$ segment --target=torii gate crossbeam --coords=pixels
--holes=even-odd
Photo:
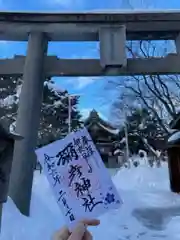
[[[127,59],[127,66],[123,67],[112,67],[107,69],[102,67],[99,59],[60,59],[55,56],[49,56],[45,58],[44,74],[48,77],[72,77],[85,76],[89,77],[94,76],[119,76],[142,75],[147,75],[151,74],[154,75],[156,74],[161,75],[176,74],[180,74],[180,56],[177,54],[171,54],[163,58],[135,59]],[[25,57],[23,56],[16,56],[12,59],[0,59],[0,76],[22,76],[24,71]]]
[[[125,25],[127,30],[127,40],[151,40],[174,39],[176,38],[180,31],[180,12],[174,11],[169,12],[167,11],[158,12],[152,11],[133,11],[129,12],[113,12],[105,13],[107,12],[75,13],[26,13],[0,12],[0,40],[27,41],[29,32],[36,31],[40,31],[46,33],[49,40],[54,41],[96,41],[99,39],[98,34],[99,29],[104,26],[112,26]]]

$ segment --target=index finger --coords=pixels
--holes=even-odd
[[[98,226],[100,224],[100,220],[96,219],[85,219],[81,221],[83,223],[88,226]]]

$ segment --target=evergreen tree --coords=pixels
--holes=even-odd
[[[19,87],[21,82],[19,78],[13,77],[0,77],[0,121],[3,125],[3,126],[7,128],[15,121],[17,113],[18,101],[18,87]]]
[[[57,89],[57,88],[53,81],[46,81],[44,85],[42,106],[40,124],[38,138],[38,145],[39,147],[64,137],[68,132],[68,98],[69,96],[67,91]],[[16,119],[20,92],[22,83],[22,79],[17,78],[13,77],[1,77],[0,80],[0,122],[7,128],[14,126],[15,129],[15,123]],[[78,106],[79,102],[79,97],[71,97],[71,131],[81,126],[81,116],[77,106]]]
[[[133,153],[138,153],[139,149],[146,150],[147,150],[147,148],[144,143],[143,139],[145,139],[152,147],[156,149],[156,145],[157,141],[162,140],[165,138],[165,133],[161,126],[159,124],[157,120],[153,115],[148,109],[144,108],[140,109],[138,108],[133,110],[131,115],[127,116],[126,125],[127,123],[128,135],[129,148],[132,154]],[[124,138],[123,128],[120,133]]]
[[[67,91],[60,90],[56,88],[52,81],[51,83],[46,82],[44,87],[43,98],[43,102],[41,111],[41,115],[39,135],[39,140],[38,144],[41,145],[47,144],[56,140],[62,138],[68,134],[68,130],[69,100],[69,95]],[[77,107],[79,102],[79,97],[75,96],[76,97],[71,97],[71,130],[75,130],[81,126],[81,117],[80,112],[79,112]]]

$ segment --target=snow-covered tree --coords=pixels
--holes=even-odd
[[[162,140],[162,142],[165,138],[165,134],[164,131],[159,124],[157,120],[150,110],[149,110],[145,108],[135,108],[130,115],[127,116],[126,121],[127,128],[128,134],[128,141],[130,150],[132,154],[135,153],[137,154],[139,151],[139,149],[149,151],[149,147],[150,145],[152,149],[156,150],[157,148],[157,141]],[[124,130],[122,128],[121,132],[121,136],[124,137],[123,134]],[[124,143],[122,137],[122,144]],[[146,145],[148,144],[149,146]]]
[[[18,87],[20,84],[20,79],[15,77],[0,77],[0,122],[7,128],[9,127],[11,123],[15,121],[17,113],[18,101]]]
[[[45,82],[43,96],[43,100],[41,112],[41,116],[39,134],[39,139],[38,143],[39,145],[43,145],[61,138],[68,134],[68,122],[69,100],[69,96],[68,92],[64,90],[58,89],[56,85],[51,81],[52,82]],[[81,115],[78,109],[79,97],[77,96],[73,96],[75,97],[70,97],[71,101],[71,130],[75,130],[81,126]]]
[[[41,114],[40,124],[38,138],[38,147],[61,138],[65,136],[68,132],[68,99],[69,95],[67,91],[59,89],[54,82],[49,80],[45,82],[44,87]],[[16,121],[19,97],[21,90],[22,83],[22,79],[11,77],[1,77],[0,80],[0,122],[2,122],[4,126],[9,127],[14,130]],[[81,117],[80,113],[78,109],[79,97],[71,97],[71,129],[73,130],[77,128],[81,125]]]

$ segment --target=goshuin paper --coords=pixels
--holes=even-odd
[[[112,181],[107,169],[106,169],[102,160],[86,128],[84,128],[76,132],[70,134],[62,140],[57,141],[36,151],[39,160],[54,192],[58,203],[61,209],[67,223],[70,228],[76,225],[77,221],[90,218],[95,218],[109,210],[119,208],[122,202]]]

